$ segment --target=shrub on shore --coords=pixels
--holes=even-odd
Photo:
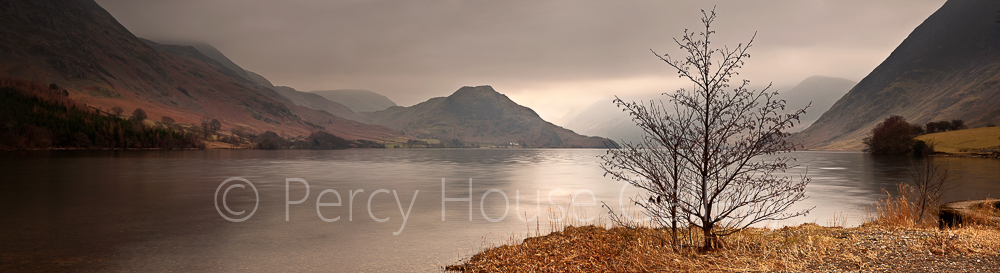
[[[914,145],[914,137],[918,134],[910,124],[901,116],[890,116],[872,130],[871,136],[867,137],[863,140],[865,146],[864,151],[871,154],[888,155],[899,155],[909,153]]]

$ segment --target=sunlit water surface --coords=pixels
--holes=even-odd
[[[551,223],[593,223],[607,218],[602,201],[618,209],[637,191],[603,176],[598,156],[606,151],[594,149],[421,149],[399,150],[366,149],[325,151],[219,151],[36,152],[0,154],[0,259],[0,272],[15,269],[41,269],[137,271],[161,270],[262,271],[434,271],[476,252],[484,245],[539,232],[546,233]],[[848,225],[860,224],[867,208],[896,183],[907,180],[908,157],[881,157],[849,152],[795,152],[797,167],[790,170],[789,176],[807,172],[813,182],[807,187],[808,199],[790,208],[795,211],[815,207],[808,215],[777,223],[761,223],[772,227],[809,222],[831,224],[835,214],[844,216]],[[945,201],[1000,196],[1000,159],[937,158],[962,176],[963,186],[946,194]],[[232,176],[244,178],[256,187],[259,204],[250,186],[237,180],[219,186]],[[304,184],[288,178],[300,178],[308,183],[309,195]],[[231,222],[222,216],[238,219],[250,216],[241,222]],[[317,206],[317,197],[325,191],[320,202],[330,206]],[[442,197],[464,200],[443,202]]]

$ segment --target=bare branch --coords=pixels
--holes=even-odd
[[[661,101],[629,102],[616,98],[613,102],[630,116],[645,135],[639,143],[624,142],[621,148],[611,149],[602,157],[604,174],[644,190],[644,195],[633,200],[656,225],[677,229],[678,225],[700,227],[705,234],[704,249],[712,249],[725,236],[759,222],[770,220],[782,220],[807,214],[809,210],[785,213],[791,205],[806,198],[804,189],[811,179],[804,175],[796,179],[784,175],[794,157],[778,156],[765,161],[759,156],[772,156],[793,151],[798,146],[787,141],[788,132],[799,120],[805,109],[785,112],[785,101],[775,99],[778,92],[772,92],[770,84],[761,90],[749,90],[749,80],[740,80],[735,86],[731,86],[732,79],[744,65],[757,33],[745,44],[739,44],[732,48],[711,46],[711,39],[715,32],[711,27],[717,15],[714,10],[702,12],[703,31],[696,33],[685,29],[682,38],[673,40],[684,55],[681,59],[649,50],[659,59],[675,70],[678,76],[692,82],[694,87],[664,94],[670,101],[668,105]]]

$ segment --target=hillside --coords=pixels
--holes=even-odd
[[[192,57],[204,62],[222,66],[230,71],[223,71],[233,77],[242,77],[259,85],[258,88],[268,88],[276,92],[295,105],[303,106],[311,109],[323,111],[334,115],[343,118],[361,122],[364,118],[343,105],[329,100],[316,94],[299,91],[293,88],[284,86],[274,86],[264,77],[258,74],[244,69],[232,61],[217,49],[210,45],[202,43],[198,43],[187,46],[180,45],[165,45],[144,39],[141,39],[147,44],[158,50],[172,54]]]
[[[292,136],[307,135],[315,131],[324,130],[349,139],[383,139],[397,137],[399,133],[386,127],[368,125],[334,116],[328,113],[292,104],[274,91],[235,72],[192,47],[160,45],[155,48],[132,34],[96,3],[90,0],[25,1],[6,1],[0,4],[0,33],[4,38],[0,43],[0,76],[45,84],[53,83],[68,91],[70,99],[88,106],[106,110],[116,106],[130,112],[136,108],[143,108],[153,120],[167,115],[182,124],[196,124],[201,117],[213,117],[222,122],[224,130],[238,126],[245,126],[259,132],[270,130]]]
[[[384,110],[372,113],[368,118],[369,122],[400,130],[409,135],[425,139],[436,139],[446,141],[456,140],[467,143],[490,144],[503,144],[516,143],[532,147],[605,147],[606,138],[583,136],[543,120],[531,109],[517,104],[504,95],[499,93],[489,86],[462,87],[450,96],[434,98],[410,107],[394,106]]]
[[[838,101],[809,128],[794,136],[792,140],[800,142],[810,149],[838,149],[861,150],[861,141],[878,122],[891,115],[901,115],[913,123],[922,124],[930,121],[941,120],[962,119],[971,127],[978,127],[993,123],[1000,123],[1000,24],[996,23],[997,12],[1000,8],[1000,1],[990,0],[950,0],[918,26],[882,63]]]
[[[393,101],[383,95],[369,90],[353,89],[344,89],[340,90],[332,90],[310,91],[310,93],[315,93],[331,101],[339,103],[348,107],[356,113],[381,111],[393,106],[398,106]]]
[[[361,122],[364,122],[364,118],[360,115],[352,111],[346,106],[342,104],[328,100],[314,93],[298,91],[290,87],[284,86],[277,86],[272,88],[274,90],[295,104],[307,107],[312,109],[324,111],[339,117]]]

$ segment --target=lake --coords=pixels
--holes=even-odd
[[[266,151],[253,150],[161,151],[59,151],[0,153],[0,220],[0,270],[142,271],[433,271],[477,252],[484,245],[549,230],[550,223],[591,223],[607,217],[601,201],[617,208],[637,191],[601,175],[599,149],[361,149],[324,151],[298,150]],[[885,196],[881,189],[894,190],[896,182],[907,181],[907,157],[874,156],[853,152],[804,152],[793,152],[799,166],[790,170],[792,176],[807,170],[812,182],[807,188],[808,199],[795,205],[792,210],[816,207],[809,215],[778,223],[762,223],[771,227],[809,222],[827,225],[836,213],[846,217],[848,226],[860,224],[868,206]],[[937,158],[962,176],[962,187],[946,193],[946,201],[1000,196],[1000,159]]]

